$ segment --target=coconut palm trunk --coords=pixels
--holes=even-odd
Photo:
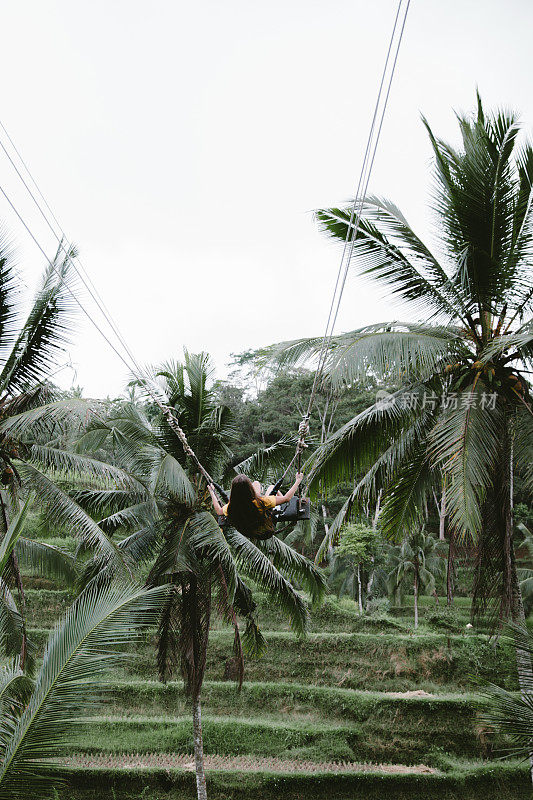
[[[453,602],[454,590],[454,574],[455,552],[455,536],[453,530],[450,530],[449,535],[449,543],[447,563],[446,583],[447,587],[447,605],[451,606]]]
[[[360,564],[358,562],[357,567],[357,571],[358,593],[358,601],[359,611],[360,615],[363,615],[362,595],[362,591],[361,572]]]
[[[203,739],[201,717],[201,708],[200,695],[198,694],[193,697],[192,705],[193,723],[194,753],[197,793],[198,800],[207,800],[207,790],[205,772],[203,743]]]
[[[446,487],[443,482],[443,487],[442,492],[441,501],[439,509],[439,540],[444,542],[445,538],[445,531],[446,509]]]
[[[514,623],[526,628],[526,619],[516,567],[516,558],[513,539],[514,527],[514,420],[511,416],[509,428],[508,446],[509,458],[507,475],[508,479],[508,487],[505,520],[505,572],[509,574],[511,605],[511,617]],[[518,682],[521,696],[525,703],[531,700],[531,688],[533,684],[533,670],[530,653],[519,646],[519,642],[515,641],[515,653]],[[529,751],[530,778],[533,785],[533,751]]]
[[[415,557],[414,566],[414,626],[416,630],[418,627],[418,621],[419,617],[418,610],[418,602],[419,582],[419,578],[418,559],[419,558]]]

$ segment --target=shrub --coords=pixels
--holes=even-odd
[[[447,630],[457,632],[465,627],[462,620],[460,620],[454,609],[447,606],[444,607],[437,607],[427,614],[426,619],[427,624],[431,627],[438,630]]]
[[[390,609],[390,602],[389,598],[385,597],[376,597],[368,600],[366,604],[366,613],[370,616],[383,616],[389,613]]]

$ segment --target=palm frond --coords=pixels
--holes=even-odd
[[[239,623],[233,601],[229,591],[224,571],[220,565],[213,572],[213,586],[217,610],[220,616],[227,624],[232,626],[234,630],[233,657],[233,662],[237,671],[236,679],[239,691],[242,687],[244,672],[244,654],[242,641],[240,631]]]
[[[157,621],[168,592],[167,586],[148,590],[115,583],[107,586],[90,585],[57,625],[48,642],[33,693],[23,713],[15,719],[7,720],[12,724],[0,729],[0,798],[15,800],[26,798],[30,790],[35,796],[46,797],[53,795],[54,786],[50,781],[50,775],[54,770],[52,765],[41,760],[55,757],[68,742],[88,702],[96,702],[96,690],[106,669],[127,657],[128,647],[140,629]]]
[[[137,530],[133,533],[118,542],[118,547],[125,553],[132,564],[141,565],[152,559],[161,538],[161,522],[157,520],[148,525]]]
[[[463,253],[464,257],[456,267],[453,282],[471,298],[472,306],[480,311],[488,309],[496,311],[493,303],[497,297],[502,305],[504,298],[511,303],[517,288],[517,265],[515,259],[507,259],[507,255],[512,247],[515,218],[515,182],[514,169],[510,159],[514,146],[518,128],[512,116],[503,116],[494,120],[458,118],[463,136],[463,150],[456,150],[434,136],[426,120],[424,121],[435,156],[438,183],[435,195],[435,209],[441,220],[443,244],[453,253]]]
[[[74,584],[77,578],[75,559],[71,554],[45,542],[41,542],[21,537],[15,545],[15,552],[20,567],[24,572],[55,580],[59,580],[70,586]]]
[[[186,692],[193,697],[197,697],[201,689],[205,668],[210,624],[212,597],[211,566],[199,564],[195,571],[181,576],[180,584],[181,592],[179,638],[179,650],[181,657],[181,669]]]
[[[516,472],[523,480],[526,491],[530,491],[533,487],[533,417],[527,408],[520,404],[514,411],[515,422],[514,427],[514,457]]]
[[[19,288],[19,280],[15,267],[13,250],[6,230],[2,227],[0,231],[0,363],[5,363],[16,339],[17,303],[17,296]]]
[[[319,603],[323,600],[327,586],[325,575],[309,560],[274,535],[261,546],[276,568],[294,584],[299,585],[310,595],[313,604]]]
[[[353,247],[352,261],[356,264],[359,274],[372,277],[386,286],[388,290],[413,304],[417,303],[432,311],[434,315],[445,315],[453,319],[460,315],[462,310],[457,291],[452,286],[444,270],[420,241],[392,202],[367,198],[363,207],[363,215]],[[343,208],[329,208],[317,210],[315,216],[322,230],[333,238],[346,242],[350,224],[351,204]],[[392,237],[388,237],[380,228],[387,230]]]
[[[245,629],[241,634],[241,640],[244,652],[252,656],[259,657],[264,653],[267,647],[267,643],[257,623],[255,612],[256,612],[256,605],[250,588],[238,574],[237,579],[237,584],[233,600],[233,606],[237,613],[245,619]]]
[[[480,356],[479,360],[486,363],[499,356],[509,353],[514,354],[514,360],[521,360],[531,365],[533,358],[533,322],[528,322],[515,332],[493,338],[484,349]]]
[[[499,733],[505,736],[506,744],[503,753],[508,757],[529,758],[532,751],[533,717],[533,673],[531,665],[531,658],[533,651],[531,634],[525,626],[510,625],[508,631],[517,656],[517,661],[522,661],[522,668],[520,676],[520,693],[507,691],[493,684],[486,686],[483,693],[488,703],[486,708],[481,711],[480,716],[482,722],[491,726]]]
[[[423,513],[424,501],[430,492],[435,480],[430,467],[430,462],[426,441],[422,441],[419,445],[403,463],[390,483],[384,496],[380,518],[380,527],[386,537],[393,539],[400,540],[420,522]]]
[[[165,682],[170,679],[181,666],[181,655],[177,646],[180,636],[180,615],[182,598],[176,586],[172,585],[162,610],[158,624],[156,658],[158,673],[160,681]]]
[[[283,613],[287,614],[294,632],[301,635],[306,632],[309,615],[307,607],[303,598],[273,564],[270,560],[257,546],[244,536],[232,528],[228,528],[225,533],[225,537],[234,553],[239,570],[257,583],[266,593],[274,604],[278,606]]]
[[[63,431],[70,430],[76,427],[82,427],[95,418],[100,418],[105,412],[105,403],[101,401],[87,400],[79,398],[69,398],[42,405],[12,416],[3,419],[0,423],[0,433],[15,439],[23,439],[27,437],[34,439],[40,435],[44,435],[51,439],[57,427]]]
[[[73,491],[70,496],[83,508],[92,515],[97,516],[103,516],[112,514],[139,503],[147,499],[148,495],[143,486],[143,492],[112,488],[108,488],[102,489],[98,488],[77,490]]]
[[[192,516],[188,533],[190,545],[199,558],[204,558],[214,565],[220,566],[223,572],[229,603],[232,603],[237,584],[237,573],[232,555],[227,542],[217,522],[210,512],[197,512]]]
[[[20,465],[20,472],[23,479],[28,486],[35,491],[36,500],[46,511],[49,522],[53,522],[59,529],[67,531],[79,539],[83,546],[95,550],[108,560],[114,567],[129,574],[129,570],[115,542],[109,538],[89,515],[56,484],[43,473],[28,463]]]
[[[441,372],[448,363],[454,362],[468,354],[460,332],[452,328],[409,323],[387,322],[368,326],[332,339],[325,369],[334,386],[345,383],[350,384],[355,381],[366,378],[369,373],[374,374],[378,380],[394,380],[399,375],[412,382],[416,380],[427,380],[436,372]]]
[[[380,493],[389,488],[397,475],[411,463],[420,449],[421,443],[426,444],[428,435],[434,423],[434,415],[430,405],[411,421],[407,421],[403,427],[392,434],[390,445],[385,447],[379,456],[373,459],[372,465],[357,482],[353,490],[344,502],[331,524],[327,535],[323,538],[315,558],[317,564],[322,563],[329,549],[336,544],[343,524],[348,520],[363,513],[368,503],[375,503]],[[415,502],[416,494],[410,498]],[[388,534],[393,536],[392,531]]]
[[[60,246],[54,260],[45,269],[41,285],[27,319],[0,374],[0,388],[3,393],[14,394],[40,381],[58,361],[58,357],[63,353],[72,331],[74,306],[68,289],[72,285],[71,252],[62,258]]]
[[[10,720],[13,721],[17,714],[20,714],[30,697],[33,686],[33,682],[29,676],[24,672],[20,664],[20,659],[17,657],[10,662],[3,665],[0,669],[0,714],[3,718],[6,708],[8,711]]]
[[[330,436],[328,440],[316,450],[306,465],[306,472],[310,469],[309,478],[309,485],[312,490],[317,490],[322,480],[327,487],[346,480],[351,482],[355,476],[367,471],[390,445],[395,436],[401,436],[406,429],[410,429],[417,417],[421,416],[424,421],[430,409],[429,403],[424,408],[424,397],[434,392],[435,386],[416,385],[405,387],[384,397],[378,396],[376,402],[360,413]]]
[[[94,479],[108,483],[118,488],[136,491],[142,491],[144,487],[140,484],[138,480],[123,469],[97,459],[71,452],[65,449],[43,445],[33,444],[31,448],[29,457],[32,462],[44,468],[49,472],[65,476],[81,476],[89,480]]]
[[[126,507],[98,520],[98,524],[105,532],[110,534],[119,529],[131,530],[136,527],[143,526],[152,522],[158,515],[157,507],[153,500],[142,502]]]
[[[270,445],[265,445],[260,447],[250,456],[233,467],[234,473],[244,473],[248,475],[253,475],[255,479],[265,482],[268,480],[275,480],[283,470],[287,463],[293,455],[297,440],[296,436],[288,436]]]
[[[3,655],[10,657],[18,656],[23,650],[25,634],[24,622],[15,602],[12,594],[4,580],[0,577],[0,649]]]
[[[4,573],[5,568],[10,557],[17,542],[23,533],[26,516],[33,497],[29,495],[24,503],[20,508],[13,518],[9,526],[0,543],[0,576]]]
[[[457,408],[452,408],[443,414],[431,435],[430,452],[433,461],[445,474],[447,482],[447,492],[446,501],[451,523],[456,529],[459,536],[475,539],[481,529],[483,500],[487,487],[492,486],[494,473],[500,457],[500,447],[503,436],[504,421],[500,404],[492,411],[482,400],[483,386],[474,383],[471,388],[458,394]]]
[[[147,578],[147,585],[157,585],[171,580],[173,576],[189,571],[194,565],[194,554],[190,546],[189,538],[194,521],[194,515],[187,516],[180,522],[172,520],[163,520],[162,524],[164,540],[161,548]]]
[[[195,492],[185,471],[180,463],[171,454],[161,451],[157,453],[155,451],[152,458],[154,473],[153,482],[154,486],[153,490],[155,494],[168,492],[179,500],[184,503],[192,503],[195,496]]]

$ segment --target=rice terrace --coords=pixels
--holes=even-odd
[[[528,63],[533,9],[525,0],[438,3],[434,0],[364,0],[170,3],[7,0],[4,11],[6,80],[0,122],[0,800],[356,800],[524,800],[533,794],[533,113]]]

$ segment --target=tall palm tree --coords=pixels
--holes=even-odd
[[[391,294],[404,302],[424,321],[376,323],[332,338],[326,368],[333,380],[349,382],[369,372],[381,380],[401,378],[401,388],[382,397],[336,432],[314,455],[313,486],[355,478],[355,488],[328,537],[334,540],[344,517],[382,494],[381,529],[396,538],[420,524],[420,517],[432,485],[446,484],[446,509],[455,540],[475,543],[478,554],[474,607],[479,613],[489,606],[496,619],[521,618],[513,541],[513,477],[517,469],[532,484],[533,410],[527,372],[533,364],[533,324],[530,317],[533,298],[533,148],[527,140],[519,144],[517,116],[504,110],[486,115],[479,97],[475,114],[457,117],[463,144],[457,148],[437,138],[424,119],[434,157],[433,207],[437,239],[435,251],[422,242],[393,202],[368,196],[353,251],[353,268],[384,285]],[[315,213],[321,229],[333,238],[345,240],[350,223],[350,208],[327,208]],[[305,339],[274,346],[268,352],[285,363],[294,363],[318,352],[322,340]]]
[[[289,616],[294,632],[304,634],[308,617],[307,604],[296,588],[305,588],[316,602],[322,597],[325,585],[322,574],[309,561],[276,537],[256,544],[228,526],[221,530],[212,513],[205,482],[158,408],[143,408],[125,401],[103,421],[96,422],[80,441],[79,448],[113,447],[118,465],[138,480],[136,489],[88,490],[77,493],[76,499],[97,517],[101,529],[122,536],[116,545],[131,566],[150,563],[147,585],[170,584],[172,588],[161,614],[157,639],[157,661],[160,678],[165,682],[179,667],[192,704],[197,789],[199,800],[207,798],[203,756],[200,695],[204,674],[211,617],[216,609],[234,629],[234,649],[239,685],[243,677],[243,650],[257,654],[266,646],[254,614],[255,606],[250,580]],[[167,404],[175,409],[190,444],[211,474],[222,475],[230,458],[233,433],[227,408],[219,406],[209,383],[210,365],[206,355],[186,354],[184,363],[169,363],[151,372],[166,397]],[[241,634],[239,618],[246,626]]]
[[[419,617],[419,594],[424,591],[430,593],[434,591],[436,578],[442,576],[443,562],[437,551],[437,542],[431,535],[427,535],[422,531],[417,531],[405,539],[400,546],[391,546],[388,553],[389,571],[387,577],[387,585],[389,594],[395,597],[402,593],[406,585],[410,585],[413,589],[414,601],[414,628],[418,629]]]
[[[59,250],[54,259],[46,266],[38,289],[27,316],[23,316],[21,306],[21,280],[5,235],[0,235],[0,536],[7,537],[22,502],[32,493],[35,502],[41,506],[50,525],[66,529],[80,540],[80,544],[105,554],[107,561],[126,569],[122,558],[113,542],[71,498],[55,478],[76,475],[128,485],[132,483],[127,475],[109,465],[70,453],[63,446],[64,432],[78,423],[85,424],[90,416],[99,412],[102,404],[60,397],[50,381],[73,331],[72,273],[71,261],[76,252]],[[21,569],[27,566],[36,567],[47,575],[73,577],[72,559],[56,548],[22,537],[10,551],[0,574],[0,630],[13,635],[1,637],[0,646],[9,656],[18,648],[22,665],[29,650],[24,621],[24,598]],[[17,587],[21,600],[18,608],[12,590]]]

